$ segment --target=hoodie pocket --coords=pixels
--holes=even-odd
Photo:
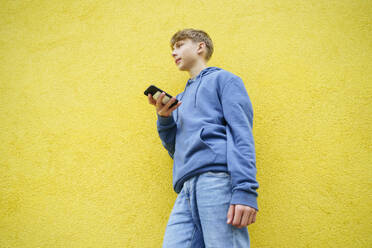
[[[201,129],[201,130],[199,134],[199,138],[202,143],[206,146],[209,147],[210,150],[214,153],[215,153],[211,145],[206,142],[205,140],[204,142],[203,136],[203,132],[205,129],[205,127],[204,127],[202,128]]]
[[[203,143],[211,149],[216,156],[214,162],[220,164],[226,164],[227,162],[227,144],[226,127],[222,125],[210,125],[202,128],[200,135],[200,138]]]
[[[184,139],[178,138],[176,150],[176,161],[183,165],[187,164],[191,166],[212,164],[215,163],[216,158],[216,154],[210,145],[205,142],[202,138],[204,128],[202,128],[197,130],[186,133]]]

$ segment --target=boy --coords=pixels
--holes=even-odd
[[[259,184],[256,179],[256,166],[254,141],[252,132],[253,116],[253,109],[242,79],[230,72],[217,67],[207,67],[206,65],[213,52],[213,44],[208,34],[202,30],[190,29],[184,29],[175,33],[171,39],[172,55],[179,70],[189,72],[191,78],[187,81],[184,91],[174,97],[166,104],[162,103],[164,92],[156,100],[148,93],[149,103],[156,107],[157,115],[157,129],[163,145],[173,160],[173,188],[178,195],[168,221],[163,241],[163,248],[200,247],[220,247],[227,248],[250,247],[250,241],[247,226],[255,221],[258,208],[257,201]],[[167,109],[177,98],[179,102],[174,107]]]

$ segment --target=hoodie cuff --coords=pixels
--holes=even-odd
[[[160,115],[156,113],[158,118],[158,121],[160,125],[168,125],[174,122],[174,120],[172,114],[170,116],[166,117],[160,116]]]
[[[232,194],[232,198],[230,204],[237,204],[246,205],[256,209],[258,212],[257,196],[253,194],[243,190],[235,190]]]

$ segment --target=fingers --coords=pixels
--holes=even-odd
[[[170,106],[171,105],[175,102],[176,98],[172,97],[164,106],[165,109],[168,110]],[[174,107],[173,105],[172,109]]]
[[[255,209],[248,206],[236,204],[237,205],[231,204],[227,216],[228,219],[227,224],[230,224],[238,228],[241,228],[251,224],[255,222],[256,218],[257,211]]]
[[[158,110],[158,114],[164,116],[169,116],[171,112],[177,108],[179,107],[182,102],[180,101],[175,105],[173,107],[169,108],[176,100],[175,96],[174,98],[173,96],[164,106],[162,102],[162,101],[165,95],[164,91],[158,98],[156,102],[157,110]]]
[[[253,219],[255,214],[255,211],[249,211],[250,214],[249,215],[248,223],[245,225],[249,225],[253,223]]]
[[[249,211],[244,211],[241,222],[239,228],[244,227],[242,226],[246,226],[250,224],[252,213]]]
[[[149,92],[148,94],[148,100],[150,104],[155,105],[156,105],[156,101]]]
[[[167,109],[171,112],[180,106],[182,102],[181,101],[177,101],[179,102],[171,108]],[[174,101],[171,100],[176,98],[172,98],[169,102],[173,101],[172,102],[172,103],[176,100],[172,100]],[[171,105],[170,103],[169,107]]]
[[[169,108],[171,104],[173,104],[174,103],[176,99],[175,98],[171,98],[161,109],[158,113],[160,113],[160,114],[165,116],[169,116],[173,110],[179,106],[181,102],[179,102],[174,106],[171,108]]]
[[[235,209],[234,218],[232,224],[233,225],[237,227],[239,227],[241,222],[241,220],[243,213],[243,206],[241,205],[235,205]]]
[[[231,224],[234,216],[235,205],[230,205],[227,215],[227,224]]]
[[[256,221],[256,218],[257,212],[256,210],[253,216],[253,223],[257,222]]]
[[[165,92],[162,92],[159,96],[156,101],[156,106],[158,110],[161,110],[163,105],[162,101],[165,95]]]

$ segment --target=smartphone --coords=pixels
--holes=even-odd
[[[156,101],[157,99],[163,91],[164,90],[162,90],[154,85],[150,85],[144,92],[144,93],[147,97],[149,92]],[[162,103],[165,104],[173,97],[164,91],[165,92],[165,96],[163,98]],[[175,102],[168,107],[170,108],[177,104],[179,100],[175,99]]]

